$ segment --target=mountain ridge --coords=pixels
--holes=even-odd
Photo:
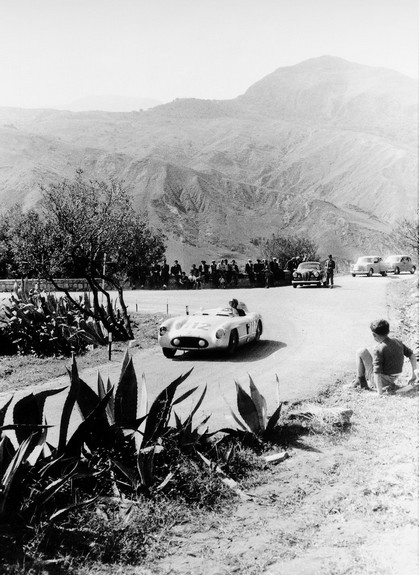
[[[191,253],[235,254],[238,258],[252,254],[251,239],[261,235],[302,233],[317,240],[320,250],[351,258],[362,250],[384,251],[389,243],[387,236],[394,222],[402,217],[414,217],[417,204],[417,90],[414,81],[396,72],[364,66],[333,57],[320,57],[275,71],[254,84],[243,94],[231,100],[178,99],[142,112],[78,112],[0,108],[0,196],[3,206],[11,205],[10,190],[28,207],[37,203],[40,185],[70,177],[81,167],[88,177],[123,179],[131,191],[136,209],[148,215],[150,222],[168,234],[172,253],[182,250]]]

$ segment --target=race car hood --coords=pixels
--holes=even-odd
[[[210,330],[215,330],[226,325],[232,323],[240,317],[235,317],[211,315],[203,315],[199,315],[185,316],[181,316],[173,319],[168,327],[172,332],[175,331],[179,335],[191,335],[198,332],[207,332]]]

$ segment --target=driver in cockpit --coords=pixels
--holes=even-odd
[[[245,316],[245,311],[239,307],[238,308],[239,304],[238,299],[234,298],[230,301],[229,300],[229,305],[232,310],[234,316]]]

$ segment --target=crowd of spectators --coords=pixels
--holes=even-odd
[[[217,261],[213,260],[209,263],[203,259],[199,265],[194,263],[189,269],[183,270],[177,259],[170,267],[165,258],[162,262],[156,262],[149,266],[143,266],[140,275],[140,281],[141,287],[146,287],[150,289],[166,289],[170,286],[179,289],[200,289],[204,287],[221,288],[236,287],[240,278],[247,278],[251,286],[260,287],[269,287],[285,279],[286,275],[284,268],[293,271],[297,265],[291,265],[291,260],[284,266],[274,257],[269,260],[265,259],[248,260],[244,266],[239,267],[235,260],[221,259]]]

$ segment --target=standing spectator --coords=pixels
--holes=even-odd
[[[329,287],[328,286],[332,289],[334,285],[334,271],[336,267],[335,261],[333,259],[332,255],[329,255],[328,258],[325,263],[326,279],[326,287]]]
[[[169,281],[169,266],[167,263],[166,259],[164,258],[162,262],[161,267],[160,273],[162,286],[164,288],[168,287]]]
[[[209,281],[209,266],[204,259],[203,261],[202,259],[201,263],[198,268],[200,272],[201,277],[203,282],[207,284]]]
[[[264,282],[265,288],[269,288],[271,283],[272,278],[272,274],[269,263],[267,259],[263,259],[263,270]]]
[[[180,264],[179,265],[178,260],[175,260],[173,265],[171,267],[170,272],[173,277],[174,277],[176,285],[178,285],[182,271]]]
[[[288,270],[292,273],[296,270],[301,260],[299,257],[295,256],[296,257],[292,257],[287,263],[287,266]]]
[[[276,283],[279,279],[279,266],[277,258],[273,257],[270,262],[270,268],[272,276],[272,280]]]
[[[212,260],[210,267],[211,282],[212,282],[213,287],[218,287],[218,272],[217,265],[215,260]]]
[[[160,269],[160,265],[158,262],[154,262],[151,267],[151,276],[153,288],[158,289],[161,285]]]
[[[232,281],[232,264],[227,261],[229,260],[225,259],[225,263],[227,271],[226,272],[226,279],[227,285],[230,285]]]
[[[251,259],[249,259],[245,266],[245,273],[247,274],[249,281],[251,285],[254,283],[255,279],[254,269],[254,265]]]
[[[238,265],[237,265],[235,260],[233,259],[231,262],[231,278],[234,285],[236,286],[238,285],[239,269]]]
[[[264,267],[262,261],[261,263],[261,259],[257,259],[256,264],[255,262],[254,267],[255,279],[258,284],[263,285],[264,283],[264,276],[263,271]]]
[[[221,276],[222,277],[224,281],[224,283],[226,283],[227,267],[227,266],[224,259],[222,259],[217,266],[218,276],[219,274],[219,280]],[[220,285],[220,280],[219,283]]]

